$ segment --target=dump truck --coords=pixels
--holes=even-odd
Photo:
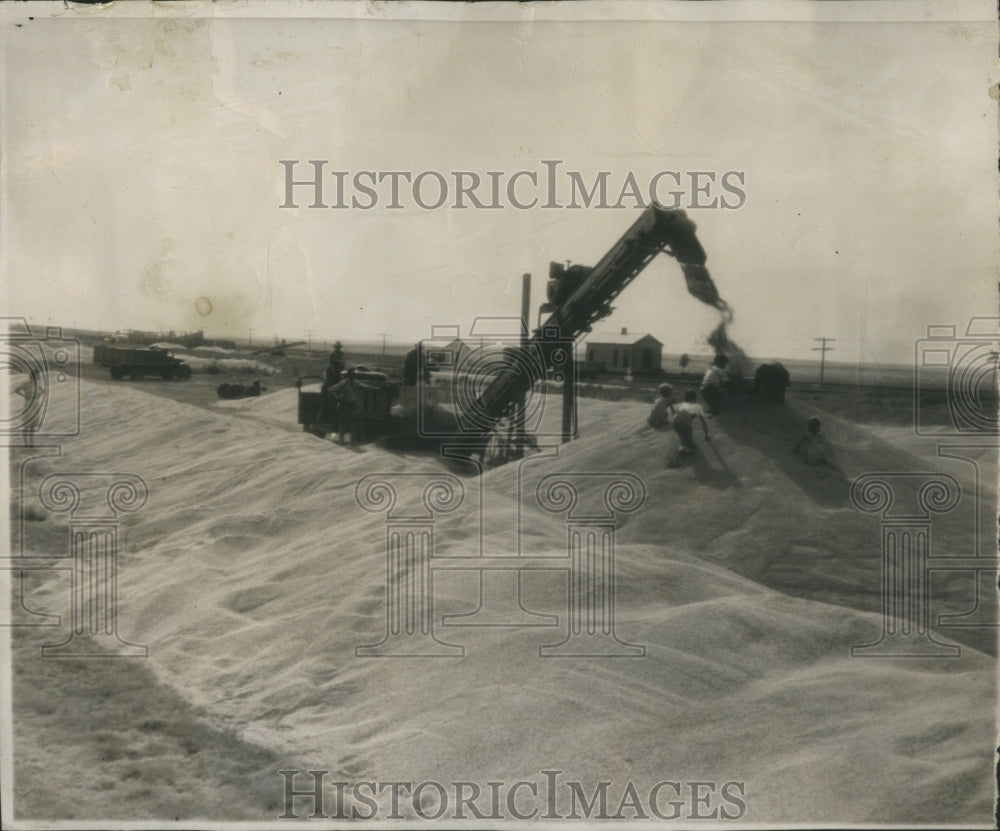
[[[151,347],[136,348],[104,344],[94,346],[93,364],[109,368],[111,378],[117,380],[128,378],[134,380],[150,377],[157,377],[167,380],[188,380],[191,376],[191,367],[184,361],[174,356],[173,351],[165,348]]]

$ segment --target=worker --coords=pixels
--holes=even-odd
[[[320,409],[317,421],[321,424],[334,423],[337,410],[336,402],[331,398],[331,391],[342,379],[345,363],[341,342],[336,341],[325,369],[321,390]]]
[[[695,419],[701,420],[705,441],[711,441],[704,412],[697,402],[697,393],[693,389],[685,392],[683,402],[677,406],[672,425],[680,440],[679,456],[683,457],[694,452],[693,425]]]
[[[340,341],[335,341],[324,375],[324,385],[329,388],[340,382],[343,371],[345,367],[345,359],[342,349],[342,345]]]
[[[672,398],[673,388],[670,384],[664,383],[659,386],[659,397],[656,401],[647,419],[649,426],[656,428],[660,428],[666,426],[670,421],[675,409],[672,403]]]
[[[822,423],[820,417],[814,416],[807,420],[807,432],[794,447],[792,452],[820,475],[828,471],[842,472],[838,466],[829,458],[827,444],[822,431]]]
[[[360,393],[355,377],[355,370],[352,368],[347,370],[346,377],[331,389],[331,395],[336,403],[338,443],[343,445],[345,432],[350,434],[352,444],[356,443],[355,410]]]
[[[416,386],[418,378],[422,377],[424,384],[429,383],[431,379],[431,374],[429,368],[424,364],[423,357],[423,352],[421,344],[417,343],[414,348],[408,351],[404,359],[403,376],[403,382],[405,386]]]
[[[730,398],[729,388],[730,384],[728,376],[725,371],[729,361],[726,355],[721,353],[716,355],[710,367],[706,372],[700,386],[701,393],[708,407],[708,414],[714,414],[724,409]]]
[[[419,375],[420,353],[419,344],[415,344],[413,349],[409,350],[404,358],[403,377],[403,382],[405,386],[416,386]]]

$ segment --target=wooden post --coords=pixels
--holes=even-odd
[[[575,429],[573,422],[575,395],[575,355],[571,352],[564,375],[563,390],[562,423],[562,442],[567,443],[574,437]]]
[[[516,437],[515,458],[522,458],[524,453],[525,410],[527,401],[527,388],[523,388],[515,403],[514,425]],[[526,272],[522,277],[521,322],[521,345],[522,349],[526,348],[529,339],[528,332],[528,325],[530,312],[531,274]]]

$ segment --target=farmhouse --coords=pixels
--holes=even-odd
[[[619,334],[606,334],[596,333],[585,340],[583,358],[586,367],[592,371],[602,371],[621,374],[649,374],[658,372],[661,368],[663,344],[650,334],[630,334],[624,326]]]

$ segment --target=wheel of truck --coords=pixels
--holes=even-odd
[[[180,380],[190,380],[192,372],[190,366],[185,364],[178,369],[177,376]]]
[[[131,370],[129,374],[132,380],[142,380],[145,374],[140,370]]]
[[[110,367],[110,375],[113,380],[122,380],[124,375],[122,369],[118,367]]]
[[[176,376],[174,372],[168,369],[161,370],[161,378],[164,380],[173,380]]]

